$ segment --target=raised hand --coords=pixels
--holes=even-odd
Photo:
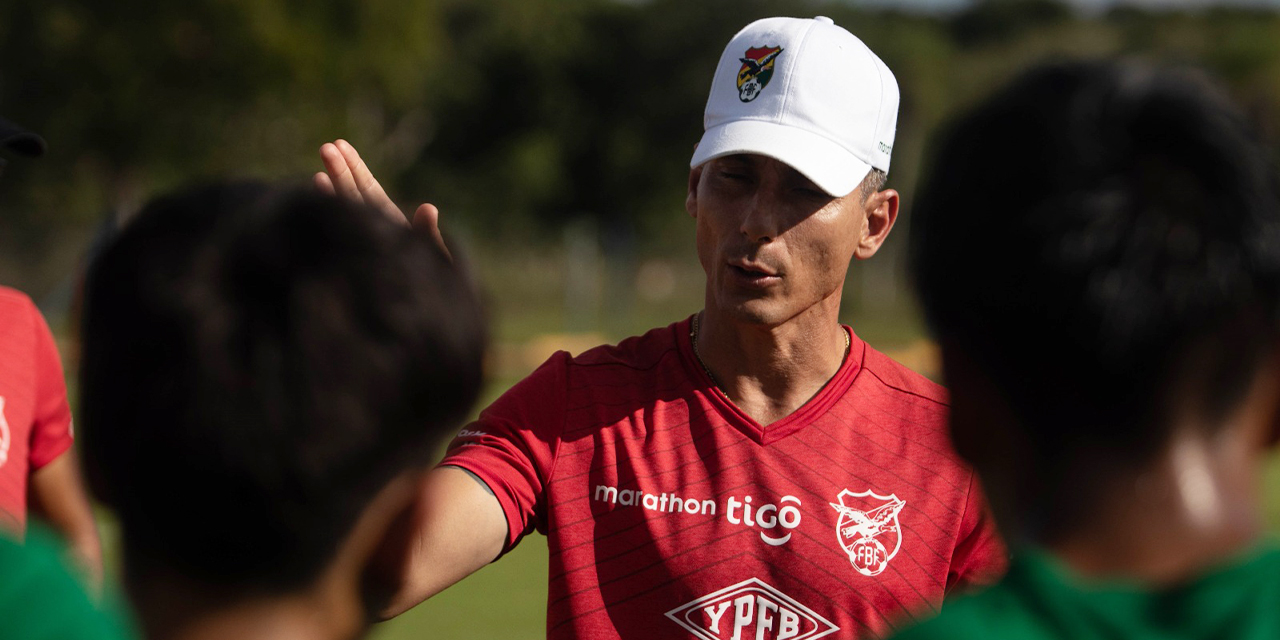
[[[398,223],[409,224],[400,208],[390,199],[353,146],[345,140],[339,139],[332,143],[325,143],[320,149],[320,155],[326,171],[314,174],[314,185],[324,193],[335,195],[368,205],[382,212]],[[412,219],[412,227],[421,232],[429,233],[441,249],[448,255],[449,251],[445,245],[438,226],[439,210],[433,204],[425,203],[417,208]]]
[[[340,139],[332,143],[325,143],[320,149],[320,155],[326,171],[315,173],[314,180],[317,187],[323,192],[366,204],[384,213],[392,219],[402,223],[408,222],[399,208],[387,195],[359,155],[355,148],[346,141]]]

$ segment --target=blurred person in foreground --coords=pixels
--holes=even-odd
[[[102,558],[97,526],[84,486],[75,449],[71,415],[62,366],[54,338],[42,314],[26,294],[0,285],[0,532],[22,539],[26,533],[28,510],[65,539],[73,564],[94,592],[101,586]],[[43,156],[46,146],[42,138],[0,117],[0,148],[25,157]],[[5,169],[5,160],[0,156],[0,174]]]
[[[935,612],[948,592],[997,577],[1005,561],[972,474],[948,449],[945,390],[868,346],[837,318],[850,261],[872,258],[893,227],[900,203],[897,191],[882,188],[895,133],[899,93],[893,74],[860,40],[828,19],[769,18],[748,25],[730,41],[715,72],[706,109],[706,131],[691,160],[686,207],[696,229],[698,255],[706,273],[705,310],[666,327],[573,357],[561,351],[499,399],[462,431],[424,488],[430,506],[409,533],[408,554],[390,560],[400,587],[388,613],[404,610],[502,555],[535,529],[549,537],[550,573],[547,631],[550,638],[766,638],[871,637],[885,634],[906,618]],[[321,149],[327,172],[316,177],[321,188],[380,205],[390,216],[404,220],[351,147],[342,141]],[[436,230],[436,208],[425,204],[415,213],[418,224]]]
[[[76,569],[96,592],[101,582],[101,554],[96,524],[84,489],[72,444],[71,421],[61,364],[52,335],[40,312],[25,294],[0,286],[0,529],[8,535],[0,536],[0,636],[11,640],[63,639],[110,640],[128,637],[122,622],[111,614],[99,610],[68,569]],[[45,153],[44,139],[0,117],[0,150],[17,155],[34,158]],[[70,543],[70,568],[63,562],[62,544],[38,525],[27,527],[27,504]],[[8,161],[0,155],[0,174]]]
[[[464,417],[480,388],[484,325],[474,289],[433,242],[353,203],[314,192],[246,183],[195,188],[155,200],[138,215],[92,265],[87,287],[81,390],[85,457],[91,489],[120,519],[125,586],[148,638],[353,638],[363,633],[371,614],[359,596],[366,565],[396,518],[418,507],[417,486],[441,437]]]
[[[1280,198],[1276,165],[1256,134],[1217,89],[1201,76],[1124,63],[1075,63],[1041,67],[1016,81],[951,128],[917,201],[911,235],[912,267],[927,319],[941,345],[945,376],[952,391],[952,431],[956,448],[979,472],[1015,558],[1006,579],[983,594],[949,603],[939,618],[901,636],[905,638],[1280,638],[1280,553],[1263,538],[1261,470],[1280,429]]]

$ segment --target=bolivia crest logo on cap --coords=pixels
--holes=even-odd
[[[770,81],[774,71],[774,63],[779,54],[784,50],[780,47],[754,47],[747,50],[740,60],[743,64],[738,73],[737,82],[739,97],[742,102],[749,102],[755,99]]]

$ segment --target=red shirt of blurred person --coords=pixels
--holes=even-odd
[[[70,448],[73,441],[71,420],[62,368],[53,337],[43,317],[30,299],[23,293],[0,286],[0,526],[18,534],[24,532],[26,524],[28,481],[31,473],[56,459]]]

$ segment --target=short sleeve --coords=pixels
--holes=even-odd
[[[523,536],[537,529],[545,531],[546,508],[544,490],[549,482],[564,426],[569,353],[558,352],[525,379],[518,383],[482,412],[477,420],[467,425],[450,444],[442,465],[456,466],[475,474],[493,491],[505,513],[508,525],[508,536],[503,549],[504,553],[514,547]]]
[[[64,375],[56,345],[48,326],[39,311],[34,306],[30,309],[34,317],[32,325],[35,333],[33,358],[36,389],[29,456],[32,472],[56,459],[71,447],[73,441],[70,410],[67,397]]]
[[[955,593],[970,591],[995,584],[1004,574],[1008,566],[1008,552],[997,530],[976,475],[972,475],[959,537],[953,553],[947,580],[946,592],[949,597]]]

